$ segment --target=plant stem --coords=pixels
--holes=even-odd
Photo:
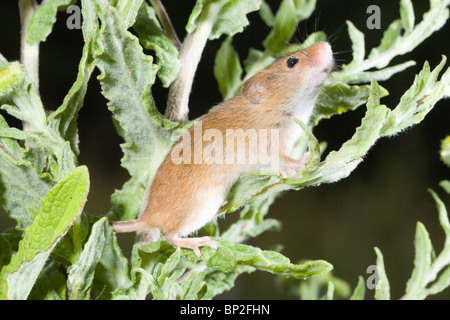
[[[163,5],[160,0],[150,0],[151,3],[156,12],[156,13],[164,28],[164,29],[172,40],[172,41],[179,51],[181,47],[181,43],[178,37],[169,17]]]
[[[21,25],[21,62],[24,66],[29,76],[34,90],[39,94],[39,42],[32,44],[26,43],[27,31],[28,26],[33,14],[39,6],[35,0],[19,0],[19,6]]]
[[[169,94],[166,112],[166,117],[171,120],[183,123],[187,122],[188,118],[189,108],[188,104],[193,82],[197,67],[200,61],[202,53],[212,29],[215,21],[225,1],[220,2],[211,3],[202,10],[197,27],[193,32],[187,35],[181,47],[180,52],[181,69],[177,78],[172,84],[169,90]]]

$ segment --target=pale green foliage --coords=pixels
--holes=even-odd
[[[283,180],[275,171],[249,173],[241,177],[232,188],[220,213],[234,212],[240,208],[239,219],[225,230],[220,230],[217,221],[210,224],[202,230],[218,242],[218,249],[202,248],[203,257],[199,258],[191,250],[175,248],[162,237],[154,243],[134,245],[130,260],[125,257],[107,220],[129,220],[137,215],[147,182],[152,177],[178,135],[185,130],[159,113],[152,96],[152,88],[158,77],[165,88],[177,79],[181,64],[176,46],[154,8],[142,0],[81,0],[84,44],[75,82],[56,111],[47,114],[38,93],[34,91],[22,65],[0,58],[0,101],[5,112],[31,126],[27,131],[10,127],[0,115],[0,209],[17,222],[16,228],[0,235],[0,299],[210,299],[232,288],[238,275],[259,270],[279,275],[305,299],[330,299],[348,297],[351,291],[346,283],[330,274],[331,264],[322,260],[293,263],[279,252],[260,249],[240,242],[269,230],[280,230],[280,222],[266,217],[270,206],[281,191],[334,182],[350,175],[379,138],[401,132],[407,127],[419,123],[440,99],[450,91],[450,69],[444,70],[446,59],[433,69],[426,63],[398,104],[391,109],[381,104],[381,99],[389,92],[377,83],[415,64],[413,60],[389,67],[391,60],[412,50],[446,22],[448,17],[447,1],[432,0],[423,20],[417,24],[411,1],[400,1],[400,18],[388,27],[379,46],[373,49],[366,59],[364,35],[351,22],[347,22],[354,58],[326,83],[318,99],[316,111],[310,124],[299,123],[305,134],[298,143],[294,156],[299,156],[309,147],[310,156],[301,177]],[[191,33],[207,24],[212,24],[208,39],[225,38],[215,58],[214,71],[221,94],[225,99],[238,94],[243,82],[280,56],[328,38],[323,32],[314,32],[301,44],[287,45],[300,22],[314,13],[316,0],[283,0],[274,13],[266,2],[259,0],[197,0],[186,24],[186,30]],[[130,179],[111,195],[111,214],[107,217],[95,218],[82,211],[89,189],[87,167],[77,167],[78,143],[77,118],[94,68],[100,71],[98,79],[118,133],[124,139],[122,165],[130,175]],[[413,273],[407,285],[405,298],[421,299],[445,289],[449,284],[449,226],[445,209],[436,194],[432,193],[438,205],[440,221],[448,237],[443,251],[436,257],[425,227],[419,222],[415,239],[416,253]],[[312,128],[323,120],[357,108],[366,105],[366,113],[353,136],[340,147],[322,159],[325,144],[314,137]],[[250,47],[243,64],[232,43],[234,35],[249,25],[247,14],[259,10],[260,17],[271,29],[263,43],[263,52]],[[45,42],[56,19],[56,11],[77,1],[48,0],[35,11],[27,30],[27,43]],[[376,249],[380,282],[375,294],[376,299],[390,299],[389,284],[380,250]],[[365,295],[364,281],[361,277],[350,298],[363,299]],[[448,144],[443,144],[442,159],[448,159]],[[296,279],[311,278],[299,287]],[[145,54],[143,48],[150,50],[154,55]]]

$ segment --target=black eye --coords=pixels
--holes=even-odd
[[[286,64],[288,68],[292,68],[298,63],[299,59],[295,57],[292,57],[288,58],[288,59]]]

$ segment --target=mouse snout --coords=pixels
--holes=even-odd
[[[330,44],[327,42],[321,42],[311,47],[311,63],[315,66],[319,68],[323,68],[324,69],[320,71],[326,72],[329,72],[331,68],[333,59],[333,55]]]

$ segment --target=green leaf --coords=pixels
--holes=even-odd
[[[154,83],[157,67],[152,64],[152,57],[145,55],[136,37],[127,31],[120,17],[115,8],[109,7],[100,13],[102,24],[98,41],[98,50],[95,54],[95,61],[101,72],[99,79],[102,86],[103,94],[108,100],[108,105],[119,125],[119,132],[126,142],[121,145],[124,155],[121,165],[128,170],[133,179],[129,181],[141,185],[132,187],[143,191],[148,179],[152,177],[169,150],[172,143],[169,129],[176,125],[165,120],[159,113],[154,105],[150,90],[150,86]],[[115,207],[123,207],[128,204],[115,203]],[[135,196],[140,199],[142,194]]]
[[[317,125],[321,119],[327,119],[334,115],[338,115],[348,111],[354,110],[366,102],[370,93],[370,85],[359,86],[355,85],[351,86],[342,82],[332,82],[334,83],[324,85],[316,103],[315,111],[311,121],[312,125]],[[388,95],[387,90],[380,86],[380,98]]]
[[[352,138],[344,143],[339,150],[330,152],[326,158],[319,165],[308,168],[302,172],[302,177],[297,179],[285,179],[284,181],[292,186],[302,187],[303,186],[334,182],[346,177],[351,173],[362,160],[362,158],[376,141],[379,137],[381,129],[388,113],[389,109],[379,103],[380,93],[380,88],[374,80],[371,86],[369,98],[367,105],[367,112]]]
[[[242,244],[233,244],[223,239],[216,239],[219,248],[215,250],[208,248],[202,250],[205,255],[207,267],[220,270],[226,273],[231,271],[238,265],[250,266],[254,268],[276,274],[298,278],[305,279],[311,276],[324,273],[331,271],[332,267],[328,262],[320,260],[310,261],[300,264],[294,264],[290,263],[289,259],[281,254],[273,251],[264,251],[258,248]]]
[[[350,300],[364,300],[365,292],[365,282],[363,278],[364,277],[359,276],[357,285],[354,290],[350,298]]]
[[[0,298],[5,299],[26,299],[38,275],[45,263],[52,250],[61,237],[66,233],[74,221],[81,212],[86,201],[87,194],[89,190],[89,180],[88,171],[85,166],[81,166],[72,171],[52,188],[42,200],[39,213],[34,220],[33,224],[26,229],[24,236],[19,245],[18,251],[13,255],[9,264],[2,268],[0,275]]]
[[[274,27],[275,25],[275,16],[272,11],[269,4],[266,1],[262,0],[259,12],[260,16],[265,23],[270,27]]]
[[[411,276],[407,283],[406,292],[407,295],[414,299],[422,299],[426,296],[420,294],[421,288],[426,287],[426,278],[430,269],[431,261],[431,256],[433,248],[427,231],[422,223],[418,222],[417,225],[415,239],[415,253],[414,268]]]
[[[48,0],[43,3],[33,14],[28,26],[27,32],[26,43],[33,44],[37,42],[42,42],[46,40],[47,36],[51,33],[53,25],[56,21],[56,15],[59,8],[67,6],[73,2],[73,0]]]
[[[256,196],[263,190],[266,186],[271,184],[278,180],[277,176],[273,175],[278,173],[274,171],[267,171],[262,173],[252,172],[245,174],[241,175],[239,179],[233,186],[228,195],[226,204],[220,209],[220,212],[233,212],[240,208],[243,205],[248,203],[248,201],[255,202],[258,200]]]
[[[228,99],[238,94],[241,88],[242,82],[241,78],[242,74],[242,68],[240,64],[239,57],[237,53],[234,49],[231,43],[232,39],[231,37],[227,37],[223,42],[216,55],[214,67],[214,74],[217,81],[219,85],[219,89],[221,93],[224,100]]]
[[[140,9],[137,16],[136,21],[133,27],[139,35],[139,40],[144,48],[155,51],[156,61],[158,68],[158,76],[161,80],[164,87],[169,87],[171,83],[175,80],[180,70],[181,64],[178,58],[179,52],[173,42],[161,26],[156,16],[155,10],[150,6],[144,3]]]
[[[227,1],[219,13],[214,23],[209,39],[211,40],[219,38],[223,34],[230,36],[232,36],[243,31],[244,29],[249,23],[247,16],[248,13],[255,11],[259,9],[261,4],[261,0],[230,0],[232,1]]]
[[[130,27],[135,23],[136,17],[143,3],[143,0],[130,0],[126,1],[119,1],[117,5],[117,9],[121,14],[125,24],[126,28]]]
[[[443,140],[441,142],[440,157],[443,162],[448,166],[450,166],[450,136],[448,136]]]
[[[66,140],[70,142],[73,151],[76,155],[80,154],[78,145],[79,141],[78,136],[77,119],[79,111],[83,105],[84,99],[86,93],[89,80],[95,66],[93,58],[93,49],[95,33],[98,29],[98,25],[91,21],[94,12],[92,4],[83,0],[83,32],[85,39],[85,43],[83,49],[82,56],[79,64],[77,78],[68,93],[65,97],[62,105],[48,116],[47,120],[50,126],[62,136]]]
[[[129,271],[130,268],[128,260],[124,256],[114,233],[110,227],[106,225],[105,230],[105,242],[99,262],[96,267],[95,274],[95,281],[94,285],[98,288],[97,292],[101,292],[100,296],[96,297],[98,299],[109,299],[119,292],[124,292],[130,288],[133,284],[130,278]],[[107,223],[105,220],[105,226]]]
[[[381,252],[378,248],[374,248],[375,251],[377,256],[377,260],[376,262],[378,277],[379,281],[375,289],[375,299],[380,300],[390,300],[390,287],[388,279],[386,273],[385,269],[383,256]]]
[[[283,0],[281,3],[275,16],[274,27],[263,43],[264,46],[272,56],[278,56],[286,46],[286,45],[290,40],[299,22],[309,17],[315,9],[316,0]]]
[[[382,53],[386,52],[390,48],[394,47],[400,41],[403,28],[402,21],[398,19],[392,22],[384,32],[379,46],[372,49],[368,57],[373,59]]]
[[[343,70],[335,73],[337,79],[344,81],[351,78],[354,83],[359,81],[362,82],[370,79],[371,74],[378,77],[375,79],[381,80],[396,72],[400,71],[405,68],[407,64],[401,64],[393,68],[389,69],[384,76],[382,72],[372,71],[365,75],[366,71],[375,68],[379,71],[383,71],[395,57],[411,52],[413,50],[433,33],[438,30],[445,24],[449,17],[448,1],[444,0],[430,0],[430,9],[424,14],[421,22],[414,25],[414,19],[413,9],[411,1],[402,1],[400,13],[401,18],[391,23],[384,33],[383,37],[379,46],[372,49],[367,59],[358,62],[352,62],[347,66],[343,66]],[[356,33],[352,32],[351,37],[357,37]],[[359,42],[353,42],[355,46]],[[405,29],[405,32],[401,32]]]
[[[110,7],[105,10],[100,17],[102,21],[102,25],[98,41],[99,49],[95,54],[96,63],[101,71],[99,78],[103,91],[103,95],[109,100],[108,105],[121,127],[125,142],[122,146],[125,156],[122,160],[122,165],[129,171],[132,176],[140,177],[144,183],[150,172],[154,172],[166,154],[170,145],[170,133],[161,126],[167,124],[162,118],[153,104],[150,92],[150,86],[154,83],[157,67],[152,64],[152,57],[144,55],[136,37],[127,32],[116,10]]]
[[[414,27],[415,20],[414,9],[411,0],[401,0],[400,3],[400,12],[403,29],[408,33],[412,31]]]
[[[245,26],[249,25],[249,22],[246,16],[250,12],[258,10],[261,4],[261,0],[197,0],[197,1],[186,25],[186,30],[191,34],[201,23],[212,24],[212,28],[209,37],[210,41],[218,38],[223,34],[231,36],[239,32],[242,32]]]
[[[382,81],[387,80],[393,76],[394,74],[399,73],[412,66],[416,64],[414,61],[409,61],[393,66],[384,68],[384,69],[374,71],[370,71],[347,73],[342,73],[338,72],[333,74],[333,79],[339,81],[345,82],[349,84],[358,83],[364,83],[369,82],[373,79],[377,81]]]
[[[30,123],[34,129],[44,131],[46,128],[46,121],[45,112],[39,96],[31,87],[31,83],[22,65],[17,62],[12,62],[5,68],[0,71],[0,103],[4,104],[1,108],[7,111],[11,115],[20,120]]]
[[[68,280],[69,296],[71,300],[86,300],[90,298],[90,291],[93,281],[95,268],[101,257],[105,244],[106,232],[109,227],[107,218],[103,217],[92,226],[91,234],[90,235],[77,262],[70,267],[68,275]]]
[[[46,195],[48,191],[54,184],[48,175],[40,174],[33,165],[29,161],[17,160],[13,155],[17,156],[19,147],[16,142],[6,138],[0,140],[0,206],[8,216],[16,220],[18,224],[16,228],[22,231],[26,227],[32,224],[35,216],[37,214],[41,199]],[[2,145],[9,149],[3,149]]]
[[[364,34],[355,27],[351,21],[347,21],[348,31],[352,43],[353,59],[351,63],[343,67],[344,69],[349,70],[355,69],[364,59],[365,55],[365,43]]]
[[[439,222],[445,233],[445,246],[450,246],[450,224],[448,216],[447,210],[444,204],[437,194],[431,189],[428,189],[433,198],[436,203],[436,207],[437,207],[439,215]]]
[[[425,62],[424,67],[416,77],[412,85],[402,96],[400,102],[388,117],[384,126],[381,131],[383,135],[389,135],[394,134],[406,128],[423,120],[424,117],[443,96],[447,85],[450,81],[450,69],[449,67],[438,82],[438,77],[446,62],[446,58],[444,55],[441,62],[432,72],[428,63],[429,62]]]
[[[0,71],[0,75],[4,76],[0,79],[0,102],[9,103],[2,106],[9,114],[27,123],[29,128],[27,134],[25,144],[35,150],[28,150],[24,158],[28,160],[30,155],[38,161],[33,161],[33,165],[39,163],[38,170],[47,167],[55,179],[60,179],[69,171],[75,167],[75,156],[71,150],[66,147],[64,139],[52,128],[48,126],[44,108],[38,94],[34,91],[28,78],[22,66],[15,62],[8,65],[8,67]]]

